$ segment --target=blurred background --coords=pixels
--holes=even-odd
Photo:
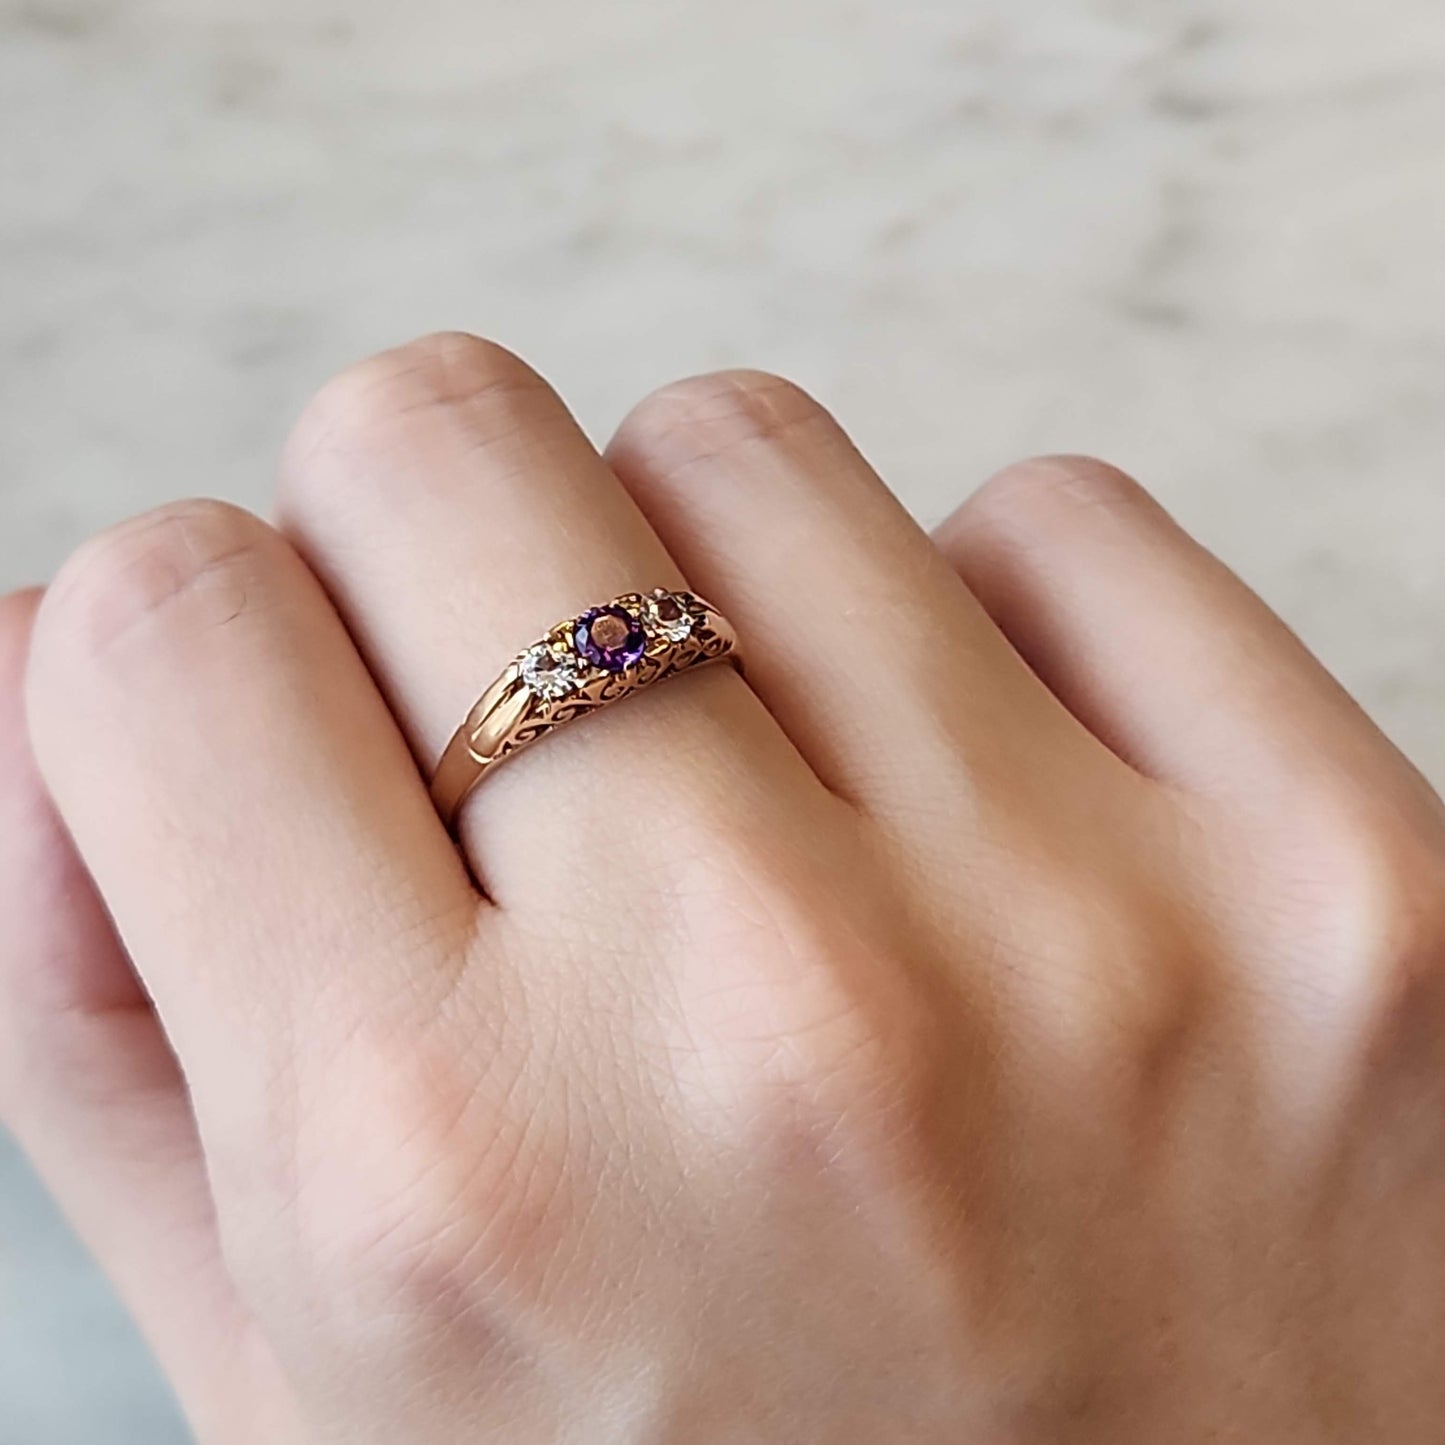
[[[1095,451],[1135,472],[1289,618],[1433,778],[1445,779],[1445,6],[1424,0],[735,0],[709,5],[641,0],[351,0],[0,0],[0,589],[41,579],[91,530],[178,494],[215,493],[265,508],[273,459],[292,417],[328,374],[366,353],[435,327],[476,329],[519,349],[554,380],[598,440],[647,389],[688,372],[744,363],[788,373],[830,404],[918,516],[933,522],[1000,464],[1042,449]],[[186,1438],[139,1342],[14,1152],[0,1139],[0,1445],[170,1445]]]

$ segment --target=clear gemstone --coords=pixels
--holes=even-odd
[[[579,678],[576,659],[570,654],[546,644],[538,644],[526,652],[521,659],[519,670],[523,683],[539,698],[550,700],[566,695],[578,686]]]
[[[670,642],[680,642],[689,636],[693,627],[693,618],[680,598],[670,592],[658,591],[644,600],[644,625],[650,634]]]

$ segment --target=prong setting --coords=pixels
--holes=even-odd
[[[642,625],[649,636],[672,644],[684,641],[692,632],[694,620],[684,598],[665,589],[657,588],[643,600]]]

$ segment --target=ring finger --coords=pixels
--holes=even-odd
[[[282,462],[278,507],[280,520],[334,599],[407,734],[421,766],[429,770],[472,703],[512,656],[563,618],[624,592],[682,585],[684,578],[647,521],[545,382],[509,352],[466,335],[442,335],[411,344],[356,367],[326,387],[300,422]],[[745,683],[731,669],[713,668],[558,735],[499,772],[461,811],[458,830],[475,871],[498,899],[553,894],[559,876],[576,878],[580,859],[606,857],[639,815],[665,825],[678,806],[759,810],[770,798],[822,787]]]

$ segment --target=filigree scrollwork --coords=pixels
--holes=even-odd
[[[515,658],[507,670],[512,683],[501,702],[509,701],[519,710],[500,736],[488,729],[488,718],[480,718],[473,735],[473,756],[479,764],[492,765],[547,735],[552,730],[661,681],[698,666],[732,657],[736,643],[730,625],[703,599],[688,591],[659,592],[651,594],[629,593],[616,598],[601,611],[620,608],[639,623],[647,637],[645,648],[635,661],[617,671],[596,665],[580,654],[575,644],[578,617],[559,623],[545,637]],[[567,666],[576,670],[575,682],[562,696],[548,697],[528,687],[523,678],[523,663],[529,652],[542,648],[567,655]],[[648,629],[648,610],[660,597],[677,604],[682,619],[667,622],[673,637]],[[685,635],[675,635],[685,627]]]

